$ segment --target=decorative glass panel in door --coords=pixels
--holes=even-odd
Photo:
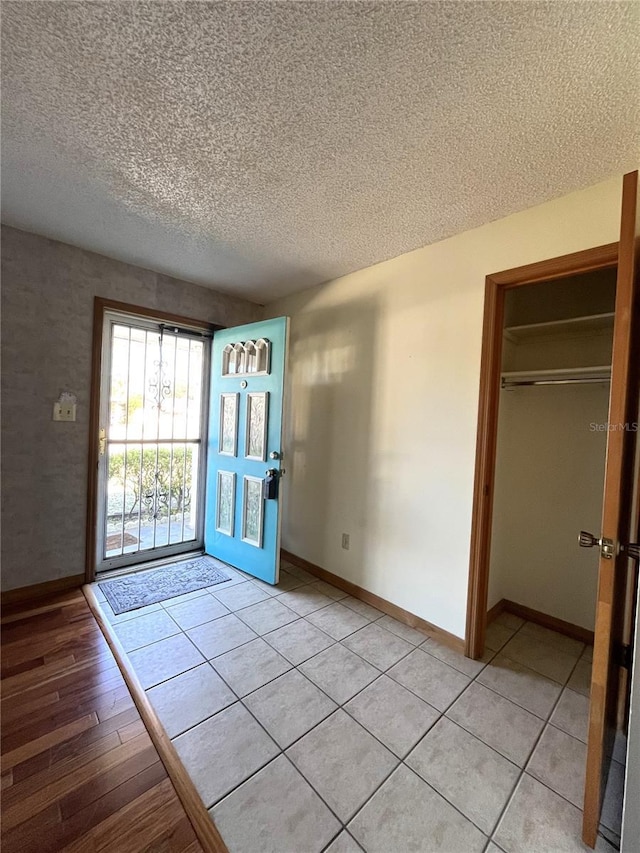
[[[139,318],[107,312],[103,332],[101,396],[101,422],[96,564],[98,572],[203,548],[204,455],[202,445],[207,410],[210,340],[203,330],[177,329]],[[234,448],[237,414],[233,411],[236,396],[230,394],[228,420],[231,432],[226,440],[230,453]]]
[[[278,581],[280,525],[279,480],[283,473],[281,444],[283,391],[288,329],[288,318],[278,318],[218,332],[214,335],[211,363],[211,394],[206,507],[205,514],[205,549],[207,553],[270,583]]]

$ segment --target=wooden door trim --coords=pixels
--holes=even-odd
[[[629,570],[632,561],[620,555],[611,559],[600,558],[599,568],[594,650],[592,667],[583,824],[583,841],[592,848],[596,842],[604,793],[602,769],[611,753],[618,712],[621,704],[619,669],[612,661],[612,644],[616,638],[611,627],[623,624],[628,574],[624,579],[622,573]],[[612,363],[612,380],[609,415],[617,423],[630,424],[638,412],[640,342],[636,333],[640,306],[640,290],[637,286],[637,266],[640,262],[640,240],[636,239],[636,224],[640,214],[640,189],[637,171],[624,175]],[[610,431],[608,438],[604,480],[605,498],[600,535],[619,543],[625,543],[632,523],[633,481],[634,465],[635,436],[626,429]]]
[[[151,319],[158,322],[194,327],[213,332],[223,327],[204,321],[132,304],[95,296],[94,301],[92,351],[89,409],[88,474],[87,481],[87,507],[85,537],[85,583],[90,584],[95,580],[96,516],[97,511],[98,463],[98,435],[100,423],[100,394],[104,317],[106,312],[114,311],[135,317]]]
[[[486,277],[479,396],[474,488],[473,501],[465,647],[465,655],[475,659],[481,657],[484,651],[489,573],[489,558],[495,475],[498,409],[499,403],[505,293],[509,290],[520,286],[556,280],[593,271],[616,267],[618,260],[618,243],[616,242],[492,274]]]

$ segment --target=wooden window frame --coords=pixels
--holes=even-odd
[[[100,393],[104,318],[106,312],[113,311],[129,315],[133,318],[143,318],[162,323],[191,327],[214,333],[225,327],[205,321],[193,319],[156,309],[108,299],[96,296],[94,300],[93,323],[92,356],[89,408],[89,425],[86,528],[85,541],[85,581],[88,585],[96,580],[96,562],[95,555],[97,531],[96,527],[97,521],[99,445],[100,413]]]

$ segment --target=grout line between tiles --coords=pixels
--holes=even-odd
[[[490,837],[493,841],[496,832],[497,832],[512,801],[523,777],[526,773],[526,769],[541,739],[546,728],[546,723],[542,728],[533,745],[522,768],[508,799],[498,818]],[[562,690],[556,700],[546,721],[548,721],[553,714],[559,702],[562,695]],[[566,685],[579,661],[581,657],[578,657],[565,684]],[[539,780],[536,780],[550,791],[554,791]]]
[[[486,666],[499,654],[503,652],[505,646],[519,633],[526,623],[525,622],[515,630],[509,639],[498,650],[490,650],[492,654],[491,658],[481,667],[475,675],[471,676],[448,663],[429,653],[426,647],[430,638],[426,635],[424,641],[417,645],[411,644],[411,648],[386,669],[381,669],[359,654],[355,650],[343,645],[343,641],[369,625],[373,624],[383,618],[385,614],[382,613],[373,619],[366,617],[368,619],[367,623],[339,640],[336,640],[308,619],[307,617],[340,601],[331,599],[329,602],[316,610],[304,615],[299,614],[283,602],[279,602],[290,610],[295,617],[291,622],[262,634],[255,632],[257,636],[227,651],[233,651],[249,643],[258,638],[263,639],[267,645],[283,658],[290,667],[285,673],[281,673],[263,684],[243,697],[239,697],[235,690],[231,686],[215,668],[214,662],[219,655],[215,657],[201,661],[198,665],[202,665],[202,663],[207,663],[228,687],[240,703],[244,709],[248,711],[252,717],[275,745],[278,749],[278,753],[262,765],[236,786],[213,803],[208,809],[213,809],[219,803],[231,795],[242,785],[260,772],[280,755],[284,755],[287,760],[305,780],[310,787],[314,792],[327,807],[332,814],[334,814],[340,825],[341,829],[329,843],[328,847],[342,831],[347,831],[347,824],[351,822],[370,801],[380,789],[396,771],[402,764],[424,783],[428,785],[434,792],[446,802],[466,820],[478,829],[487,839],[487,847],[499,826],[514,796],[522,777],[526,772],[526,768],[537,745],[548,725],[550,725],[549,720],[562,696],[567,683],[581,658],[578,657],[565,683],[561,685],[561,691],[546,719],[534,714],[538,719],[542,719],[545,723],[528,756],[524,768],[518,768],[520,772],[513,787],[512,791],[498,817],[492,831],[488,834],[474,823],[474,821],[465,814],[451,802],[441,793],[420,776],[410,767],[405,763],[407,758],[439,721],[477,679],[479,675],[483,672]],[[391,770],[370,794],[362,805],[358,807],[354,813],[344,821],[341,819],[325,801],[321,794],[317,791],[313,785],[296,766],[287,755],[287,751],[333,715],[337,710],[341,710],[354,722],[359,726],[371,737],[384,747],[394,759],[394,765]],[[414,745],[410,747],[407,753],[400,758],[353,716],[344,706],[349,703],[379,679],[382,675],[386,675],[403,688],[433,709],[438,715],[436,719],[422,736],[418,740]],[[328,697],[336,706],[329,714],[301,735],[284,749],[277,743],[273,737],[246,705],[244,700],[261,688],[266,686],[286,674],[295,670],[298,672],[324,695]],[[458,695],[449,703],[443,712],[433,706],[416,693],[409,687],[400,683],[388,674],[390,670],[414,652],[416,649],[420,649],[434,659],[439,661],[443,665],[462,675],[468,679],[468,683]],[[339,703],[304,673],[299,669],[303,664],[321,654],[337,644],[341,645],[377,671],[377,674],[373,681],[363,687],[352,696],[351,696],[342,703]],[[328,637],[332,641],[331,645],[297,664],[294,664],[272,646],[266,638],[267,635],[300,620],[305,620],[305,622]],[[215,716],[225,709],[221,709],[215,714],[213,714],[176,736],[177,737],[182,735]],[[243,620],[239,613],[239,611],[255,605],[251,604],[237,610],[230,610],[230,613],[237,616],[240,621],[247,625],[251,630],[255,630]],[[185,634],[191,643],[201,655],[202,653],[196,644],[187,633],[187,629],[183,629],[178,625],[179,633]],[[485,685],[481,685],[487,689],[504,699],[508,701],[513,701],[508,698],[503,696]],[[303,582],[295,589],[302,590],[306,586],[310,587],[312,584]],[[277,599],[281,596],[277,595],[261,600],[264,601]],[[206,592],[212,595],[217,601],[221,601],[209,590]],[[484,743],[476,734],[469,733],[475,738]],[[533,670],[532,672],[543,677],[547,677]],[[236,703],[232,703],[226,706],[227,709]],[[222,617],[221,616],[208,622],[213,622]],[[163,684],[171,678],[158,683]],[[186,672],[196,667],[189,667]],[[523,710],[533,713],[524,707]],[[296,591],[294,590],[288,590],[286,592]],[[347,605],[342,605],[350,609]],[[222,656],[228,652],[223,652]],[[512,703],[519,707],[517,703]],[[496,754],[501,754],[496,750]],[[494,748],[488,745],[490,749]],[[351,612],[357,613],[356,610]],[[172,678],[178,676],[170,676]],[[226,607],[223,602],[220,602]],[[177,675],[182,675],[182,672]],[[229,588],[234,585],[230,585]],[[393,632],[388,633],[393,634]]]
[[[404,766],[432,790],[435,794],[443,799],[449,805],[463,817],[463,819],[469,822],[489,840],[489,837],[486,832],[474,823],[474,821],[461,811],[456,805],[452,803],[440,792],[418,774],[407,764],[405,760],[408,756],[422,740],[434,727],[445,714],[428,703],[423,699],[408,688],[406,688],[411,694],[415,696],[435,711],[437,712],[438,716],[427,730],[409,750],[403,757],[399,757],[385,744],[364,726],[346,709],[345,705],[369,687],[383,675],[388,671],[382,671],[378,670],[379,674],[373,681],[366,685],[349,698],[344,703],[340,704],[310,679],[296,667],[292,667],[295,669],[321,692],[338,706],[329,714],[309,729],[298,738],[288,745],[285,749],[281,749],[277,741],[276,744],[281,750],[280,754],[284,754],[297,771],[321,800],[338,820],[341,824],[342,828],[346,831],[348,823],[354,820],[361,810],[365,808],[372,798],[396,771],[400,766]],[[338,710],[341,710],[370,736],[379,743],[393,756],[396,761],[395,765],[391,770],[376,787],[366,799],[347,820],[346,822],[341,819],[328,804],[319,791],[314,786],[310,780],[305,776],[301,769],[296,766],[291,760],[287,754],[288,750],[316,728],[321,725]],[[243,700],[246,696],[238,699],[246,709],[271,739],[275,741],[273,737],[253,713],[245,704]],[[254,776],[254,775],[261,770],[257,770],[232,790],[235,790]],[[418,646],[414,647],[395,663],[398,663],[413,652]],[[272,682],[286,673],[284,673],[261,686],[264,686]],[[225,796],[229,796],[234,792],[230,791]],[[374,665],[362,658],[361,659],[373,666]],[[228,685],[232,692],[236,695],[230,685]],[[388,669],[396,665],[394,662]],[[255,692],[262,688],[256,688]],[[222,798],[216,802],[222,802]],[[275,756],[272,761],[279,756]],[[259,769],[264,769],[265,765]],[[335,642],[340,644],[340,641]],[[399,686],[404,687],[404,684]],[[247,696],[252,695],[247,693]],[[452,703],[456,701],[455,698]],[[292,670],[288,670],[290,673]],[[394,683],[399,684],[399,682]]]

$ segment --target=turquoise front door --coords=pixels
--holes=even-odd
[[[283,389],[287,350],[288,318],[282,317],[215,332],[212,349],[210,409],[205,522],[205,552],[269,583],[277,584],[279,569],[282,455]]]

